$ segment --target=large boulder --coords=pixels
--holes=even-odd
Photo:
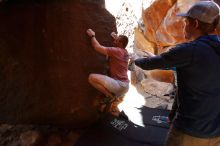
[[[146,38],[141,30],[142,29],[136,28],[135,27],[134,36],[135,34],[134,41],[135,52],[138,51],[143,51],[141,52],[147,51],[152,52],[150,53],[156,54],[155,45],[156,44],[152,43],[146,39]]]
[[[145,31],[144,33],[148,40],[155,43],[158,41],[156,35],[156,33],[162,22],[163,22],[164,18],[169,10],[175,3],[178,0],[154,0],[154,1],[151,5],[151,6],[144,10],[143,11],[142,16],[144,23],[145,27]]]
[[[95,121],[98,117],[96,106],[94,104],[97,91],[89,85],[87,78],[90,73],[101,73],[105,74],[107,69],[106,58],[95,51],[91,45],[90,39],[86,34],[86,29],[91,28],[95,30],[97,39],[104,45],[111,45],[111,40],[110,35],[111,31],[116,31],[115,19],[104,7],[104,0],[98,0],[94,1],[88,0],[66,0],[58,1],[52,0],[35,2],[34,0],[20,0],[10,1],[1,4],[0,13],[0,17],[1,21],[0,26],[0,123],[44,124],[66,125],[74,127],[82,127],[87,126]]]
[[[184,25],[183,18],[181,17],[176,16],[176,14],[182,12],[186,12],[194,2],[199,1],[197,0],[177,0],[177,2],[170,8],[160,25],[156,31],[156,40],[158,40],[157,44],[158,43],[161,46],[171,46],[187,41],[184,37],[184,33],[183,31]]]
[[[183,18],[181,17],[176,16],[176,14],[182,12],[186,12],[192,5],[194,3],[201,0],[155,0],[152,5],[144,10],[143,11],[143,15],[142,15],[145,27],[145,31],[144,34],[148,40],[155,44],[156,48],[154,49],[159,49],[155,52],[161,53],[167,50],[168,49],[163,49],[166,47],[173,46],[180,43],[187,41],[188,40],[185,40],[183,31],[184,25]],[[217,29],[216,34],[219,34],[220,30],[220,24]],[[220,4],[219,0],[215,0],[216,4]]]

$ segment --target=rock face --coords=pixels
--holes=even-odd
[[[177,0],[177,1],[169,10],[158,28],[158,29],[156,32],[156,37],[160,46],[172,46],[185,41],[184,34],[183,30],[184,26],[183,18],[181,17],[176,16],[176,14],[182,12],[186,12],[191,6],[194,3],[199,0]]]
[[[151,6],[143,11],[143,15],[142,15],[145,27],[145,31],[144,34],[149,41],[155,44],[158,54],[165,51],[164,47],[167,47],[172,46],[186,41],[188,41],[184,39],[183,27],[184,27],[183,19],[181,17],[177,17],[176,14],[182,12],[186,12],[192,5],[194,3],[201,0],[155,0]],[[216,34],[219,34],[220,26],[219,26],[217,30]],[[215,2],[219,4],[219,0],[215,0]]]
[[[163,21],[169,9],[175,4],[176,0],[156,0],[150,7],[145,10],[144,10],[142,15],[145,26],[145,31],[144,33],[148,40],[152,42],[157,43],[159,41],[156,33],[158,29]]]
[[[111,40],[110,35],[111,31],[115,31],[115,19],[103,6],[105,0],[98,0],[94,1],[88,0],[83,1],[79,0],[48,1],[46,2],[42,1],[38,2],[21,0],[23,2],[15,1],[9,1],[0,6],[0,17],[1,21],[0,26],[0,122],[30,124],[45,124],[66,125],[74,127],[83,127],[92,123],[98,116],[96,108],[93,104],[97,92],[94,88],[90,86],[87,80],[89,73],[101,73],[105,74],[107,65],[105,57],[95,52],[91,46],[90,39],[86,34],[86,28],[93,28],[96,32],[96,37],[103,45],[111,45]]]
[[[134,41],[135,51],[141,51],[143,52],[147,50],[148,51],[154,54],[156,54],[155,49],[155,45],[156,44],[152,43],[146,39],[142,31],[140,30],[142,29],[136,28],[135,29],[135,34]]]

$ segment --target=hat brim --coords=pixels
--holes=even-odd
[[[188,14],[186,13],[179,13],[175,15],[177,16],[184,17],[188,17]]]

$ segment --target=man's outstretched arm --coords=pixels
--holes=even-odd
[[[98,52],[104,55],[107,55],[107,48],[106,47],[101,45],[97,40],[95,37],[95,33],[92,29],[88,29],[87,32],[88,36],[92,37],[91,38],[91,42],[94,49]]]

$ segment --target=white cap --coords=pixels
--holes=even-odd
[[[176,15],[179,16],[180,16],[193,18],[205,23],[209,23],[209,24],[213,23],[215,19],[219,16],[219,7],[215,2],[211,1],[198,1],[200,2],[196,2],[186,13],[180,13]]]

